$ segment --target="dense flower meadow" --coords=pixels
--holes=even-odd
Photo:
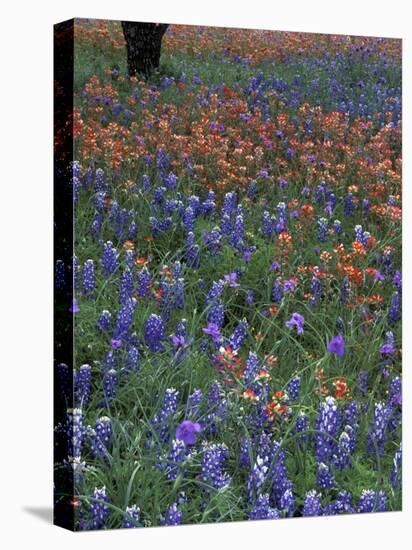
[[[75,31],[75,154],[71,183],[75,204],[75,246],[72,266],[56,261],[56,293],[75,289],[66,302],[75,319],[74,407],[67,408],[66,420],[55,427],[58,437],[69,439],[68,457],[55,468],[75,474],[76,529],[82,530],[376,512],[401,510],[401,302],[401,45],[400,40],[263,31],[170,26],[164,38],[160,71],[146,81],[127,77],[124,42],[119,22],[77,20]],[[63,395],[70,395],[70,367],[59,364],[59,383]]]

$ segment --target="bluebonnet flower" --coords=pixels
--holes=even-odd
[[[377,512],[384,512],[388,510],[388,498],[384,491],[380,490],[377,496],[376,509]]]
[[[200,210],[201,213],[206,217],[213,217],[214,214],[216,209],[215,194],[212,190],[210,190],[206,199],[202,204]]]
[[[256,200],[257,192],[257,184],[256,180],[252,180],[249,184],[246,191],[246,196],[251,200],[254,202]]]
[[[357,383],[359,390],[362,395],[366,394],[368,390],[368,380],[369,376],[367,371],[360,371],[357,379]]]
[[[182,523],[183,519],[183,514],[178,508],[178,507],[177,503],[173,503],[168,509],[162,522],[163,525],[172,526],[180,525]]]
[[[247,491],[250,502],[254,502],[257,498],[261,492],[261,490],[266,481],[269,470],[269,456],[262,456],[264,457],[258,455],[255,462],[252,467],[249,474],[247,484]]]
[[[95,427],[90,436],[90,444],[91,450],[96,459],[103,459],[107,460],[108,456],[108,450],[110,443],[112,432],[111,426],[111,422],[110,417],[104,416],[98,419],[97,419]]]
[[[298,334],[302,334],[304,331],[303,326],[305,321],[303,316],[296,312],[294,313],[293,313],[290,319],[285,323],[287,327],[287,328],[291,329],[295,327]]]
[[[333,438],[336,437],[340,424],[340,415],[334,398],[329,396],[325,400],[319,407],[318,415],[316,423],[316,429],[322,433],[315,433],[315,454],[318,462],[328,463],[336,452],[336,444]]]
[[[338,235],[342,233],[342,225],[340,221],[341,220],[335,220],[332,226],[334,233]]]
[[[198,423],[194,423],[189,420],[185,420],[176,428],[176,439],[181,440],[187,445],[192,445],[196,443],[197,434],[201,433],[201,425]]]
[[[394,286],[395,286],[399,293],[401,293],[402,289],[402,275],[400,271],[396,271],[392,279],[392,282]]]
[[[262,219],[261,230],[261,232],[264,238],[270,238],[275,234],[277,221],[275,216],[269,214],[269,212],[265,211],[264,211]]]
[[[183,266],[181,262],[179,261],[175,261],[172,265],[171,272],[171,276],[172,280],[176,282],[177,281],[181,278]]]
[[[248,358],[246,362],[246,367],[243,374],[245,385],[249,386],[252,384],[258,374],[261,367],[261,362],[257,355],[253,352],[249,352]]]
[[[190,233],[186,242],[185,250],[187,265],[197,270],[200,266],[200,247],[196,244],[189,244],[189,239]],[[194,241],[191,238],[190,241]]]
[[[391,380],[391,381],[389,389],[389,396],[388,401],[389,405],[393,406],[398,405],[402,405],[402,384],[401,379],[398,375]]]
[[[394,269],[393,264],[393,253],[391,249],[389,248],[384,248],[383,252],[380,259],[380,262],[383,267],[385,275],[389,276],[393,274]]]
[[[135,505],[130,507],[126,507],[126,513],[123,521],[122,528],[136,528],[142,526],[140,516],[140,512],[141,512],[140,508]]]
[[[248,518],[250,520],[275,519],[279,519],[279,515],[278,511],[274,508],[270,506],[269,496],[268,494],[258,495],[258,497],[254,507],[250,512]]]
[[[105,370],[116,369],[118,364],[116,354],[112,351],[110,351],[104,356],[103,361],[103,365]]]
[[[137,236],[138,231],[138,227],[136,222],[135,220],[131,220],[128,227],[126,236],[128,240],[134,240]]]
[[[203,399],[203,393],[201,389],[196,389],[188,396],[186,415],[191,417],[195,419],[198,417],[200,410],[201,403]]]
[[[308,440],[308,434],[303,433],[308,430],[309,426],[309,420],[306,414],[302,411],[300,411],[297,417],[295,425],[293,429],[293,434],[300,434],[296,439],[297,442],[303,443]]]
[[[222,211],[227,214],[231,214],[231,212],[235,210],[237,206],[237,196],[235,192],[230,192],[226,193],[223,200],[223,204]]]
[[[167,457],[166,462],[165,468],[166,472],[166,479],[170,481],[175,480],[181,471],[183,463],[187,457],[187,448],[184,441],[178,438],[173,440],[172,439],[170,451]]]
[[[296,502],[291,488],[286,488],[279,500],[279,510],[281,510],[286,517],[293,517],[296,507]]]
[[[157,352],[165,350],[162,342],[165,338],[165,326],[164,322],[162,318],[155,314],[151,314],[147,320],[145,324],[144,331],[144,336],[145,342],[151,352]]]
[[[232,350],[239,350],[243,344],[247,336],[248,332],[248,324],[246,319],[242,319],[237,325],[234,330],[231,336],[229,337],[228,342],[229,345]]]
[[[177,185],[178,178],[177,177],[173,172],[169,172],[169,173],[165,178],[164,176],[163,180],[166,186],[166,188],[171,190],[176,189]]]
[[[224,285],[223,281],[218,280],[220,281],[215,281],[213,282],[211,287],[208,292],[206,299],[206,306],[218,302],[224,290]]]
[[[342,335],[337,335],[332,338],[329,342],[327,346],[327,351],[331,353],[333,353],[342,358],[345,354],[345,341]]]
[[[132,270],[126,267],[121,276],[119,286],[119,299],[120,303],[123,303],[132,297],[133,292],[134,288],[134,276]]]
[[[222,233],[219,227],[215,227],[209,232],[205,232],[203,235],[203,242],[207,245],[210,255],[213,256],[217,255],[221,252],[222,244]]]
[[[137,348],[133,346],[132,346],[128,349],[127,354],[127,356],[125,360],[125,371],[128,372],[137,372],[139,368],[140,356],[140,354]]]
[[[93,498],[91,502],[90,519],[89,525],[90,529],[100,529],[104,527],[108,518],[110,514],[110,510],[107,504],[110,501],[106,493],[106,487],[99,488],[95,488],[93,494]]]
[[[250,306],[253,305],[254,301],[254,291],[251,289],[247,289],[246,292],[246,296],[245,298],[246,304]]]
[[[157,186],[153,194],[153,198],[152,203],[154,205],[161,205],[164,201],[164,196],[167,190],[166,187],[161,186]]]
[[[251,441],[247,438],[246,437],[242,437],[240,441],[239,462],[240,466],[243,467],[250,468],[251,464],[250,460],[252,449]]]
[[[176,309],[182,309],[184,305],[185,299],[185,282],[183,278],[177,278],[174,283],[172,291],[173,291],[173,307]]]
[[[172,220],[170,217],[166,217],[161,219],[159,219],[153,216],[152,216],[150,217],[149,218],[149,222],[153,237],[157,237],[162,233],[167,231],[170,226],[172,222]]]
[[[276,279],[273,284],[272,291],[272,299],[275,304],[280,304],[283,298],[284,294],[284,289],[283,285],[280,280],[281,279]]]
[[[280,442],[274,440],[270,455],[270,465],[271,469],[270,474],[270,478],[272,482],[272,497],[278,506],[282,496],[287,489],[292,489],[292,484],[288,477],[288,471],[286,463],[286,453],[284,448],[282,448]]]
[[[345,217],[350,217],[353,213],[355,206],[352,193],[348,193],[344,198],[343,207],[344,205],[344,213]]]
[[[116,389],[119,382],[118,377],[117,371],[114,369],[109,369],[104,373],[103,378],[103,386],[104,394],[106,401],[110,401],[115,397],[116,393]]]
[[[104,192],[96,192],[93,197],[93,204],[96,210],[95,216],[94,220],[97,220],[98,226],[98,233],[100,232],[101,226],[103,219],[101,214],[104,209],[105,203],[107,196],[108,195]],[[94,224],[95,222],[96,221],[91,222]],[[97,238],[97,235],[95,235],[95,238]]]
[[[150,292],[151,283],[150,278],[150,274],[146,266],[144,266],[137,276],[137,292],[138,296],[145,297],[149,296]]]
[[[392,467],[390,472],[389,479],[391,486],[395,489],[400,488],[402,484],[402,444],[400,444],[394,455],[392,463]]]
[[[241,252],[243,251],[244,245],[244,218],[242,213],[236,216],[233,228],[233,230],[230,235],[229,242],[230,245]]]
[[[311,296],[309,302],[311,306],[315,306],[318,303],[322,296],[322,284],[319,278],[316,274],[316,273],[312,275],[311,284]]]
[[[113,247],[113,243],[111,241],[107,241],[103,246],[103,253],[101,261],[102,268],[105,276],[109,276],[117,270],[119,266],[118,255],[116,248]]]
[[[130,333],[131,328],[133,321],[133,316],[137,301],[135,298],[126,297],[122,303],[121,307],[118,314],[115,326],[113,333],[113,338],[118,339],[124,340],[128,340]]]
[[[392,297],[389,310],[388,313],[388,321],[390,325],[395,325],[401,318],[401,299],[400,294],[399,292],[395,292]]]
[[[322,507],[320,499],[322,495],[313,490],[307,492],[305,496],[303,509],[302,512],[302,516],[306,517],[313,516],[318,516],[322,515]]]
[[[352,496],[350,492],[346,491],[340,491],[337,495],[335,500],[332,506],[332,513],[336,515],[347,513],[353,513],[354,511],[352,500]]]
[[[333,472],[330,470],[329,466],[321,462],[318,465],[317,471],[316,482],[319,487],[323,490],[334,488],[333,487],[335,483]]]
[[[357,511],[360,513],[369,513],[374,511],[377,501],[377,496],[375,491],[368,489],[364,489],[361,493],[358,503]]]
[[[323,217],[318,220],[317,224],[318,228],[318,240],[321,242],[325,242],[328,238],[328,220]]]
[[[200,476],[203,482],[215,489],[221,489],[230,485],[231,481],[231,477],[225,470],[227,460],[229,456],[229,452],[227,446],[224,444],[213,444],[204,443],[202,447],[201,472]]]
[[[109,331],[111,327],[111,322],[112,316],[109,310],[103,310],[101,314],[97,320],[97,325],[99,329],[105,332]]]
[[[384,448],[387,436],[387,427],[393,409],[389,406],[386,406],[383,402],[375,403],[373,416],[367,436],[367,448],[370,453],[381,455],[384,453]]]
[[[80,366],[79,371],[75,373],[75,378],[74,385],[75,389],[76,403],[81,407],[85,407],[89,399],[91,388],[91,365],[85,364]]]
[[[96,193],[103,192],[107,190],[107,184],[104,172],[101,168],[97,168],[99,169],[96,169],[94,185],[94,192]]]
[[[349,279],[346,277],[344,277],[341,287],[340,292],[340,303],[344,305],[348,303],[350,298],[350,292],[351,288]]]
[[[208,395],[208,415],[207,413],[204,429],[207,434],[212,434],[217,432],[219,422],[225,420],[227,413],[228,403],[221,390],[221,386],[218,382],[214,382],[211,386]]]
[[[127,267],[131,270],[133,270],[135,262],[135,254],[133,250],[129,249],[125,251],[125,262]]]
[[[364,217],[366,217],[368,215],[370,208],[370,203],[369,199],[364,198],[362,201],[362,212]]]
[[[151,424],[156,432],[160,441],[165,442],[170,438],[170,430],[173,418],[177,410],[177,403],[179,392],[173,388],[167,388],[165,393],[162,406],[158,413],[154,417]]]
[[[343,418],[345,425],[349,425],[355,430],[357,429],[358,425],[358,408],[356,400],[352,400],[343,411]]]
[[[187,233],[192,232],[194,231],[195,223],[195,213],[192,207],[188,206],[185,210],[183,216],[183,225],[186,232]]]
[[[295,400],[298,398],[300,390],[301,382],[301,377],[299,376],[295,376],[288,384],[286,390],[286,392],[288,396],[291,400]]]
[[[231,218],[229,214],[224,213],[221,220],[220,227],[222,234],[227,236],[231,234],[232,228],[232,223]]]
[[[223,326],[224,322],[225,312],[224,306],[220,300],[215,300],[208,311],[207,315],[207,319],[209,324],[216,325],[219,329]]]
[[[146,190],[146,192],[150,191],[151,187],[150,180],[149,176],[147,174],[143,174],[142,179],[142,186],[145,192]]]
[[[80,457],[83,445],[87,434],[87,430],[83,423],[83,413],[81,408],[74,408],[70,409],[67,409],[66,416],[66,424],[64,428],[67,435],[68,451],[68,457]]]

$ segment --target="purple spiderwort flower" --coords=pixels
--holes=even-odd
[[[178,349],[179,348],[184,347],[185,343],[186,343],[185,340],[184,336],[180,335],[174,335],[172,338],[172,342],[174,347]]]
[[[236,282],[237,276],[237,275],[234,271],[233,273],[226,275],[224,275],[224,277],[225,281],[230,283],[229,286],[233,288],[239,287],[240,285]]]
[[[197,434],[201,432],[201,425],[198,423],[194,423],[189,420],[185,420],[177,427],[176,432],[176,438],[183,441],[187,445],[192,445],[196,443]]]
[[[374,275],[374,279],[377,280],[381,281],[385,281],[385,278],[380,271],[376,270],[375,269]]]
[[[284,282],[284,291],[287,292],[292,292],[296,289],[297,283],[298,282],[294,279],[289,279]]]
[[[121,339],[113,338],[111,341],[111,345],[112,349],[119,349],[122,345],[122,341]]]
[[[296,312],[294,312],[289,320],[285,323],[288,328],[291,329],[295,327],[298,334],[302,334],[304,332],[303,327],[305,321],[303,316]]]
[[[387,355],[395,353],[395,347],[390,343],[386,343],[382,345],[379,350],[382,355]]]
[[[81,310],[80,309],[77,302],[76,298],[73,298],[72,301],[71,305],[69,309],[70,312],[73,313],[77,313]]]
[[[248,263],[250,260],[252,256],[253,252],[253,250],[249,248],[250,249],[246,249],[243,254],[242,259],[245,263]]]
[[[329,342],[327,346],[327,351],[331,353],[335,353],[338,357],[343,357],[345,353],[345,341],[342,335],[337,335],[332,338]]]
[[[209,322],[207,326],[203,328],[203,332],[208,335],[210,335],[215,343],[217,344],[219,343],[221,339],[221,335],[219,326],[215,323]]]

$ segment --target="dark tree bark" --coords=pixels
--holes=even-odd
[[[126,41],[128,72],[130,76],[134,76],[139,73],[147,78],[151,75],[153,71],[159,67],[162,39],[168,27],[168,24],[162,24],[129,22],[121,21],[124,36]]]

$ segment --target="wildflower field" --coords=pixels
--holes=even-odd
[[[74,126],[75,152],[70,183],[74,198],[75,245],[72,266],[57,259],[55,270],[56,292],[65,295],[74,318],[74,407],[68,402],[66,419],[55,427],[57,438],[69,438],[67,457],[55,469],[74,475],[75,528],[84,530],[392,511],[401,509],[401,40],[170,25],[163,39],[160,70],[146,80],[127,76],[125,45],[120,22],[77,20],[75,24]],[[58,368],[61,393],[70,395],[69,367],[63,363]]]

